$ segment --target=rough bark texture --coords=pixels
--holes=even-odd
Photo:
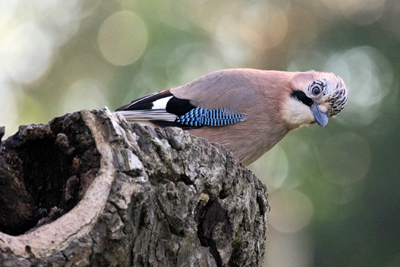
[[[106,110],[96,112],[82,111],[56,118],[46,125],[21,126],[17,133],[1,144],[0,159],[0,266],[262,266],[267,229],[267,214],[269,210],[266,187],[225,149],[176,128],[170,128],[153,130],[136,125],[130,125]]]

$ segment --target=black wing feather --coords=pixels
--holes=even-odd
[[[169,92],[167,93],[156,93],[148,95],[145,96],[135,100],[128,104],[116,109],[116,111],[120,111],[139,110],[151,110],[153,106],[153,102],[157,101],[156,100],[171,96],[174,96]]]
[[[190,100],[175,98],[177,97],[172,97],[168,102],[166,106],[166,111],[170,113],[175,114],[178,116],[184,115],[185,114],[196,107],[191,104],[190,101]]]

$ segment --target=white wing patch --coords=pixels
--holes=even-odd
[[[115,111],[115,113],[118,113],[124,116],[126,120],[130,123],[134,123],[147,124],[151,121],[166,121],[173,122],[177,119],[177,115],[166,112],[166,106],[168,102],[173,96],[163,97],[158,99],[151,103],[152,105],[151,109],[135,110],[123,110]],[[134,102],[129,105],[130,106],[134,105],[157,94],[151,94],[153,95],[146,96]]]
[[[168,96],[170,97],[165,97],[157,100],[153,102],[153,105],[152,110],[165,110],[166,108],[167,102],[174,96]]]

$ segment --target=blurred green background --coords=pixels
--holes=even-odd
[[[350,100],[345,109],[323,129],[317,125],[291,132],[274,148],[250,167],[269,187],[271,208],[265,266],[400,266],[400,191],[399,136],[400,4],[399,0],[266,0],[262,1],[202,0],[139,0],[135,1],[23,0],[1,1],[0,7],[0,125],[6,125],[6,136],[16,133],[19,124],[46,123],[53,117],[82,109],[99,109],[105,106],[114,109],[142,95],[184,84],[206,73],[225,68],[243,67],[295,71],[315,70],[333,72],[342,78],[350,89]]]

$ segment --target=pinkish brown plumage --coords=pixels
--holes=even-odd
[[[205,75],[185,85],[149,95],[134,101],[116,110],[125,116],[128,121],[132,123],[136,122],[161,127],[176,126],[189,130],[191,134],[220,144],[232,151],[234,155],[247,165],[255,161],[282,139],[290,130],[316,122],[324,127],[328,121],[328,117],[332,117],[342,110],[348,99],[348,91],[343,81],[332,73],[325,73],[312,71],[304,72],[265,71],[252,69],[227,69]]]

